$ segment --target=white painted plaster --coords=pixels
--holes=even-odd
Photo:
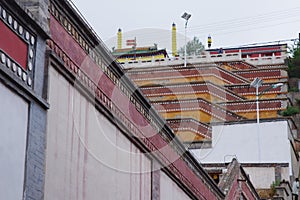
[[[229,125],[220,125],[212,127],[212,148],[192,150],[191,151],[201,163],[219,163],[230,162],[233,157],[237,158],[240,163],[288,163],[288,174],[286,174],[286,169],[282,174],[282,178],[289,180],[289,176],[298,176],[299,163],[297,161],[290,142],[293,139],[290,132],[287,121],[274,121],[272,122],[261,122],[258,130],[258,125],[255,123],[235,124]],[[269,186],[275,178],[275,174],[274,169],[263,169],[255,171],[248,169],[249,174],[251,172],[250,176],[255,177],[251,179],[255,186]],[[268,175],[269,179],[262,178]]]
[[[0,199],[6,199],[21,200],[23,197],[23,191],[25,167],[26,139],[27,137],[28,115],[28,103],[23,100],[23,99],[7,88],[7,87],[0,83],[0,125],[1,129],[0,134]]]
[[[164,199],[181,200],[190,200],[191,198],[185,194],[182,190],[176,183],[172,181],[172,179],[167,176],[162,170],[160,173],[160,190],[161,194],[160,199]]]
[[[50,76],[49,97],[50,109],[48,114],[46,165],[45,200],[57,199],[122,199],[126,200],[151,199],[151,160],[144,154],[119,131],[105,116],[95,109],[94,105],[83,96],[56,71],[50,66]]]

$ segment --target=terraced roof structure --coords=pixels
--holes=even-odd
[[[259,89],[259,93],[264,92],[260,97],[260,118],[276,118],[281,110],[285,109],[288,103],[286,96],[287,90],[287,82],[288,78],[284,61],[286,54],[281,52],[279,46],[257,47],[254,52],[247,48],[247,57],[245,53],[224,53],[219,55],[209,52],[205,56],[187,57],[187,67],[183,67],[183,59],[178,58],[155,62],[141,62],[124,65],[127,74],[139,87],[143,94],[147,97],[154,107],[166,120],[168,124],[182,141],[187,144],[191,144],[205,142],[210,140],[211,132],[211,124],[217,122],[235,122],[243,120],[256,119],[255,88],[250,87],[250,83],[257,77],[263,80],[263,85]],[[284,86],[274,89],[266,90],[274,84],[281,82]],[[259,53],[260,48],[265,53],[263,58]],[[271,51],[273,47],[274,50],[273,55]],[[267,56],[271,53],[270,57]]]
[[[155,46],[143,47],[135,47],[131,48],[115,49],[112,53],[113,55],[119,63],[131,62],[135,63],[138,61],[136,60],[151,61],[152,59],[154,60],[158,60],[163,59],[168,57],[168,55],[166,49],[158,49],[157,46],[153,45]]]

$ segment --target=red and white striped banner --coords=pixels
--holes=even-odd
[[[126,45],[129,46],[136,46],[136,39],[131,39],[133,40],[126,40]]]

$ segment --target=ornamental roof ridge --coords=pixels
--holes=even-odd
[[[240,63],[245,65],[251,68],[256,68],[258,67],[254,65],[249,63],[250,62],[247,62],[243,60],[239,61],[237,61],[227,62],[228,65],[231,66],[238,63],[239,65]],[[241,69],[240,68],[236,69],[238,71],[243,70],[245,69]],[[236,66],[235,68],[237,68]],[[233,71],[235,71],[234,69]]]
[[[242,81],[243,82],[249,83],[247,82],[251,83],[250,82],[249,80],[234,73],[230,71],[220,67],[216,67],[219,69],[222,71],[223,71],[227,74],[231,76],[236,78],[237,79]]]
[[[208,105],[211,105],[211,108],[215,109],[226,114],[227,115],[240,119],[246,118],[235,113],[231,111],[226,109],[220,105],[216,103],[210,102],[202,98],[197,98],[195,99],[189,99],[181,100],[173,101],[175,100],[157,101],[152,101],[153,105],[165,105],[178,104],[182,105],[184,103],[199,103],[201,102]],[[181,111],[188,110],[193,110],[202,109],[214,116],[218,117],[218,116],[202,107],[196,108],[182,108],[182,106],[179,108],[175,109],[158,109],[158,112],[164,111],[168,111],[183,110]],[[225,120],[224,117],[223,119]]]
[[[211,129],[211,128],[208,123],[201,122],[193,118],[183,118],[177,119],[173,118],[175,119],[167,119],[166,121],[169,123],[177,123],[177,121],[184,122],[192,122],[200,126],[202,126],[206,128]]]
[[[242,100],[246,99],[246,98],[235,93],[233,91],[221,86],[214,83],[210,81],[198,81],[200,82],[180,83],[173,83],[162,85],[164,86],[159,85],[147,86],[149,85],[140,87],[142,91],[145,90],[161,89],[166,88],[175,88],[186,87],[201,86],[206,85],[207,87],[213,87],[217,89],[219,91],[223,91],[227,94],[231,96],[239,99]],[[220,96],[209,90],[209,88],[208,89],[204,91],[214,94],[219,97],[225,100],[227,100],[227,98],[222,96]],[[145,94],[145,96],[153,96],[161,94],[168,94],[166,93],[152,93],[150,94]],[[178,94],[180,92],[171,91],[170,93]],[[188,91],[184,92],[182,93],[191,93]],[[196,92],[198,91],[193,91]]]

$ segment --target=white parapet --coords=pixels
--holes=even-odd
[[[276,56],[273,52],[273,55],[271,56],[261,56],[261,54],[259,54],[259,57],[252,58],[250,57],[244,58],[244,62],[245,61],[251,64],[256,65],[269,65],[284,64],[285,62],[286,57],[287,59],[287,54],[282,52],[282,55],[278,56]]]
[[[284,62],[286,58],[286,56],[272,56],[268,57],[264,57],[250,58],[246,58],[243,60],[251,64],[256,65],[269,65],[284,64]]]
[[[153,59],[148,61],[143,61],[139,59],[135,60],[129,60],[122,63],[120,64],[123,64],[123,68],[127,69],[128,68],[133,68],[152,67],[156,67],[172,65],[179,65],[184,64],[184,57],[171,57],[173,58],[156,59],[158,60]],[[227,53],[211,55],[208,53],[206,53],[202,55],[190,56],[187,57],[187,63],[189,64],[202,63],[207,63],[225,61],[225,62],[242,60],[241,58],[241,54],[239,53]]]
[[[259,57],[251,58],[242,58],[241,52],[235,53],[210,54],[211,53],[207,52],[206,53],[202,55],[190,56],[187,57],[187,64],[205,63],[222,62],[245,61],[251,64],[256,65],[266,65],[279,64],[283,64],[285,59],[286,59],[286,55],[278,56]],[[154,67],[158,67],[172,65],[183,65],[184,63],[184,57],[171,57],[173,58],[154,59],[146,61],[139,58],[136,60],[128,60],[122,63],[121,63],[124,69],[135,68]]]

